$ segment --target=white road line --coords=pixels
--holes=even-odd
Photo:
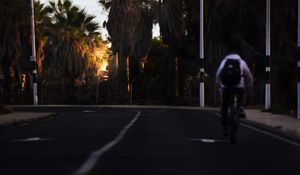
[[[277,135],[271,133],[266,131],[261,130],[246,124],[242,123],[240,124],[245,127],[253,130],[260,133],[267,135],[280,140],[284,142],[288,143],[297,147],[300,147],[300,144],[296,142],[290,140]]]
[[[261,133],[272,137],[280,140],[284,142],[288,143],[297,147],[300,147],[300,144],[291,140],[287,139],[277,135],[273,134],[269,132],[265,131],[262,130],[249,125],[244,123],[241,123],[242,126],[255,131]],[[221,114],[216,112],[215,111],[215,115],[218,115],[216,116],[221,117]]]
[[[50,138],[46,138],[34,137],[29,137],[31,138],[21,139],[15,139],[10,141],[13,142],[34,142],[41,141],[45,141],[54,140]]]
[[[215,112],[215,116],[216,115],[219,117],[221,117],[221,114],[217,112]]]
[[[190,138],[186,139],[186,140],[194,142],[198,142],[209,143],[225,143],[230,141],[227,140],[222,140],[216,139],[212,139],[198,138]]]
[[[89,157],[87,159],[82,165],[79,169],[74,172],[73,175],[84,175],[89,174],[96,164],[98,160],[104,153],[108,151],[114,146],[120,142],[124,137],[128,130],[136,121],[140,115],[142,111],[138,111],[133,120],[129,123],[122,129],[117,137],[113,140],[101,148],[91,153]]]
[[[93,113],[97,111],[85,110],[82,112],[87,113]]]

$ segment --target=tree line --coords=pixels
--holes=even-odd
[[[105,26],[109,32],[112,51],[118,63],[119,76],[115,80],[119,86],[123,86],[124,91],[123,95],[116,93],[117,97],[125,97],[127,84],[133,84],[136,97],[138,99],[169,104],[187,104],[198,105],[199,85],[199,0],[98,0],[109,12],[109,16]],[[234,48],[243,57],[250,67],[255,78],[254,86],[248,94],[247,103],[254,106],[263,106],[264,101],[266,23],[266,1],[256,0],[204,0],[205,65],[206,103],[210,105],[219,105],[219,92],[215,82],[215,71],[222,58]],[[296,110],[297,48],[296,42],[297,34],[297,0],[288,1],[272,0],[271,5],[271,85],[272,101],[271,110],[275,112],[292,112]],[[159,25],[161,37],[151,41],[151,32],[153,24]],[[131,73],[126,73],[126,67],[136,67],[131,69]],[[128,61],[132,64],[127,65]]]
[[[95,18],[87,14],[84,10],[72,5],[72,1],[66,0],[60,0],[47,6],[36,1],[36,14],[39,81],[44,90],[40,90],[47,97],[58,95],[65,100],[58,101],[70,103],[75,102],[79,93],[88,98],[87,103],[126,103],[131,102],[141,104],[164,104],[199,105],[199,0],[98,0],[99,4],[109,12],[108,19],[102,24],[109,34],[110,52],[97,31],[98,26],[91,20]],[[266,2],[259,0],[204,0],[205,66],[205,84],[206,104],[211,105],[219,105],[219,92],[215,82],[215,72],[220,61],[234,47],[248,64],[254,75],[255,79],[254,86],[247,96],[247,104],[261,107],[264,102],[264,86],[265,42]],[[295,111],[296,106],[297,56],[297,0],[288,1],[272,0],[271,5],[271,74],[272,110],[280,112]],[[1,66],[0,77],[5,77],[4,90],[4,96],[12,101],[16,93],[22,93],[22,80],[26,73],[27,84],[25,90],[30,91],[30,40],[29,9],[27,0],[22,3],[18,0],[2,0],[0,9],[4,13],[0,18],[1,33],[0,44],[0,61]],[[103,81],[96,64],[103,59],[94,55],[96,49],[103,50],[109,63],[107,68],[109,73],[108,81]],[[160,37],[152,39],[152,29],[154,24],[160,27]],[[55,97],[52,103],[59,103]],[[50,91],[49,87],[57,87]]]
[[[44,4],[39,1],[34,1],[36,49],[38,77],[39,93],[40,103],[74,103],[80,98],[82,89],[88,89],[102,81],[105,73],[105,66],[110,54],[107,44],[101,37],[100,33],[98,32],[99,24],[94,22],[95,16],[89,14],[83,9],[74,5],[72,1],[68,0],[60,0],[56,1],[50,1],[49,4]],[[31,103],[32,75],[33,64],[30,60],[31,52],[31,47],[30,0],[2,0],[0,4],[2,14],[0,18],[1,33],[0,44],[1,49],[0,60],[1,95],[2,103]]]

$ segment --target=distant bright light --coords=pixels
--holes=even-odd
[[[107,61],[103,61],[105,62],[102,62],[100,69],[102,71],[107,71],[108,62]]]
[[[153,39],[155,37],[159,37],[160,35],[160,29],[158,24],[154,24],[156,25],[153,25],[153,31],[152,29],[153,35]]]

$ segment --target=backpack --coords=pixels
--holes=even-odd
[[[221,83],[226,86],[235,86],[239,84],[241,79],[241,73],[240,62],[239,60],[231,59],[227,59],[223,68],[221,71],[220,76]]]

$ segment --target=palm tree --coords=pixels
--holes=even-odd
[[[19,4],[17,0],[4,0],[0,2],[1,17],[0,15],[0,33],[1,31],[0,40],[0,63],[3,69],[7,70],[9,66],[11,66],[13,60],[18,59],[18,57],[21,53],[21,34],[20,27],[26,25],[24,18],[26,18],[25,12],[24,14],[21,9],[25,7],[26,3],[20,3]]]
[[[68,79],[69,85],[74,86],[77,79],[82,80],[82,77],[87,65],[87,61],[85,45],[93,40],[93,38],[98,37],[99,33],[97,31],[98,27],[97,23],[93,22],[94,17],[96,16],[88,15],[84,10],[80,10],[77,6],[72,5],[72,1],[68,0],[60,0],[56,3],[51,1],[50,4],[47,8],[50,12],[51,21],[51,25],[49,27],[49,38],[47,46],[48,53],[50,53],[46,61],[49,68],[55,66],[57,70],[59,70],[66,79]]]
[[[116,56],[118,60],[118,73],[116,83],[120,88],[116,90],[119,94],[113,96],[126,97],[129,93],[129,84],[133,79],[130,75],[130,67],[129,63],[141,59],[145,58],[150,48],[150,46],[152,35],[153,16],[147,5],[146,1],[122,0],[100,0],[99,3],[103,5],[107,9],[109,9],[109,13],[108,20],[106,24],[107,29],[110,36],[110,40],[112,45],[112,51]]]
[[[285,3],[283,1],[275,0],[271,2],[271,11],[272,15],[271,20],[272,29],[271,30],[272,34],[271,39],[272,43],[271,50],[271,72],[272,94],[277,94],[272,96],[272,108],[278,111],[273,112],[287,112],[295,111],[297,107],[296,101],[297,93],[296,95],[297,79],[297,58],[299,58],[297,47],[297,9],[297,1],[295,0],[289,1]]]
[[[159,21],[160,29],[163,41],[169,46],[170,52],[172,56],[172,61],[169,67],[171,75],[172,75],[170,80],[169,87],[170,91],[169,92],[169,96],[172,97],[179,96],[179,81],[178,74],[180,66],[180,58],[179,60],[177,51],[184,36],[186,31],[184,15],[185,11],[185,5],[184,1],[178,0],[164,0],[161,5],[161,8]]]
[[[0,22],[0,79],[5,79],[10,81],[10,86],[11,95],[7,98],[12,98],[13,90],[15,80],[20,83],[22,71],[24,71],[28,68],[29,62],[29,54],[26,49],[26,46],[28,46],[30,26],[29,19],[29,1],[7,0],[2,0],[0,3],[0,12],[1,10]],[[7,91],[5,94],[9,94]]]
[[[85,65],[86,60],[84,56],[84,49],[83,45],[99,34],[96,30],[98,29],[98,24],[92,21],[96,17],[87,14],[84,10],[80,10],[77,6],[73,6],[71,1],[67,0],[63,1],[59,0],[57,3],[53,2],[50,2],[50,6],[47,8],[52,10],[51,17],[52,15],[52,23],[50,27],[50,31],[49,44],[55,55],[54,54],[48,63],[58,65],[60,70],[68,77],[72,79],[78,78],[82,75]]]
[[[51,9],[47,8],[44,3],[43,5],[40,1],[35,1],[34,5],[35,15],[35,25],[36,29],[35,34],[36,32],[37,48],[37,64],[38,68],[37,69],[39,73],[39,75],[42,71],[43,62],[45,58],[44,50],[48,39],[49,29],[49,28],[51,24],[51,19],[49,15],[49,14],[51,11]]]

